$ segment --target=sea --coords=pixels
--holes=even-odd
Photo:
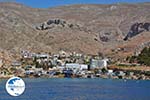
[[[150,81],[146,80],[128,80],[108,79],[104,79],[98,78],[90,79],[70,78],[38,78],[34,79],[26,78],[22,80],[24,80],[26,88],[23,94],[17,97],[10,96],[6,91],[5,86],[7,80],[0,80],[0,100],[150,100]]]

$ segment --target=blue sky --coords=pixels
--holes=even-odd
[[[65,5],[76,4],[109,4],[121,2],[135,3],[138,2],[150,2],[150,0],[12,0],[13,1],[15,1],[19,3],[26,4],[24,5],[30,6],[36,8],[47,8],[52,7]],[[6,0],[7,1],[11,1],[11,0]],[[5,1],[5,0],[2,0],[4,1]]]

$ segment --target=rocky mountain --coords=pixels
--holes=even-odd
[[[150,38],[150,34],[149,29],[150,25],[150,3],[128,4],[123,4],[101,5],[74,5],[58,7],[45,9],[41,9],[28,7],[20,4],[14,3],[0,3],[0,48],[9,51],[15,51],[20,52],[20,50],[30,50],[36,52],[56,52],[62,49],[68,51],[74,51],[89,54],[96,54],[100,52],[104,53],[110,56],[120,56],[133,54],[139,46],[143,43],[149,42]]]

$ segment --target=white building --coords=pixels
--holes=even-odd
[[[3,63],[2,59],[0,59],[0,67],[2,67]]]
[[[13,61],[11,65],[16,67],[17,66],[21,66],[21,62],[19,61]]]
[[[67,63],[66,66],[67,69],[72,69],[72,70],[76,69],[80,69],[80,64],[76,63]]]
[[[84,64],[80,64],[80,69],[83,70],[88,70],[88,65]]]
[[[90,67],[91,69],[98,68],[106,68],[107,67],[107,63],[108,59],[98,60],[92,59],[90,63]]]
[[[36,57],[39,58],[49,58],[49,55],[47,54],[36,54]]]
[[[76,74],[77,71],[86,70],[88,69],[88,65],[75,63],[67,63],[65,67],[66,69],[70,69],[74,71]]]

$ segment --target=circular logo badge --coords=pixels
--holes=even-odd
[[[12,96],[19,96],[24,92],[25,88],[25,84],[23,80],[21,78],[17,77],[13,77],[9,79],[8,80],[6,83],[6,91]]]

